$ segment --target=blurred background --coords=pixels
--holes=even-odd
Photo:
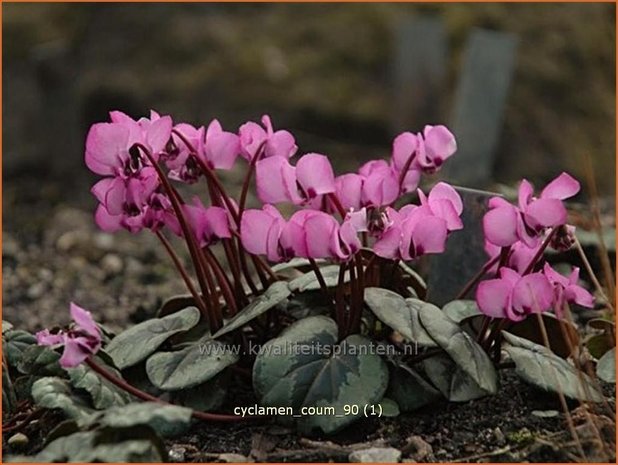
[[[445,123],[454,130],[460,141],[461,161],[442,175],[472,187],[494,188],[498,182],[511,185],[524,176],[537,183],[548,181],[564,169],[582,177],[584,156],[592,159],[599,191],[612,212],[615,189],[615,10],[614,4],[9,4],[3,6],[3,242],[5,314],[32,327],[60,312],[64,320],[64,301],[74,298],[110,309],[106,319],[121,322],[128,307],[134,309],[136,297],[147,312],[171,289],[182,289],[165,278],[167,263],[150,250],[146,234],[137,241],[124,233],[111,238],[93,230],[91,215],[95,203],[88,190],[95,180],[83,164],[83,145],[88,126],[106,119],[108,110],[120,109],[137,118],[153,108],[178,120],[206,125],[215,116],[231,131],[244,122],[270,113],[276,127],[292,130],[303,152],[329,153],[339,171],[355,169],[362,160],[389,156],[393,136],[405,129],[419,132],[425,124]],[[225,182],[238,182],[232,172]],[[92,288],[104,283],[106,291]]]

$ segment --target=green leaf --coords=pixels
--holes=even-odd
[[[220,342],[205,338],[179,351],[171,352],[160,352],[153,355],[146,361],[146,372],[153,385],[162,390],[170,391],[189,388],[200,384],[212,378],[228,366],[234,364],[239,358],[238,354],[231,350],[227,345]]]
[[[2,364],[2,412],[3,418],[7,416],[12,413],[17,403],[17,398],[13,384],[8,373],[8,369]]]
[[[85,421],[94,411],[86,402],[83,398],[79,396],[71,390],[71,387],[67,380],[55,377],[45,377],[33,382],[31,395],[38,406],[50,409],[60,409],[70,418],[74,419],[79,423]]]
[[[68,436],[61,437],[49,443],[45,449],[33,457],[28,458],[18,457],[15,461],[38,462],[70,462],[93,463],[99,462],[108,463],[163,462],[166,458],[162,444],[154,434],[146,432],[142,434],[143,438],[129,439],[118,437],[109,438],[110,433],[102,431],[76,432]]]
[[[2,321],[2,333],[3,335],[7,332],[13,329],[13,324],[10,323],[10,322],[3,320]]]
[[[447,355],[442,354],[429,358],[423,362],[423,367],[428,378],[439,390],[443,396],[453,402],[465,402],[486,396],[488,392],[480,387],[476,381],[471,377]]]
[[[337,345],[338,328],[335,322],[326,316],[314,316],[298,321],[290,326],[278,337],[265,344],[256,359],[253,370],[254,387],[263,405],[275,407],[292,407],[296,413],[302,407],[333,407],[336,414],[305,416],[297,420],[300,431],[307,433],[317,430],[331,434],[363,415],[363,406],[379,403],[388,385],[388,372],[385,362],[372,351],[371,341],[359,335],[351,335]],[[345,415],[344,405],[361,405],[359,414]]]
[[[297,320],[310,316],[323,315],[327,315],[330,313],[331,309],[322,292],[318,291],[309,291],[293,295],[286,303],[284,311]]]
[[[195,306],[195,301],[194,297],[190,294],[179,294],[171,297],[164,301],[159,309],[156,314],[157,317],[160,318],[176,313],[186,308]]]
[[[171,399],[172,403],[200,411],[211,411],[221,407],[226,399],[228,388],[227,383],[229,378],[222,374],[206,382],[191,388],[171,392]]]
[[[230,320],[226,322],[224,326],[211,337],[214,339],[223,335],[242,327],[250,321],[274,307],[286,299],[291,293],[287,282],[283,281],[276,281],[261,295],[243,309]]]
[[[17,365],[25,350],[30,346],[36,344],[36,337],[26,331],[20,330],[12,330],[3,334],[3,351],[9,364],[14,367]]]
[[[320,289],[320,284],[314,271],[311,271],[288,282],[289,288],[292,292],[301,292]],[[331,265],[320,268],[321,273],[323,277],[327,287],[334,287],[338,285],[339,270],[341,266],[337,265]],[[349,273],[347,270],[344,275],[344,282],[349,282]]]
[[[460,323],[464,320],[471,317],[482,315],[475,300],[455,300],[446,304],[442,309],[442,310],[450,319],[456,323]]]
[[[482,389],[490,394],[496,394],[498,387],[496,371],[490,359],[484,350],[458,325],[447,317],[440,309],[432,305],[425,305],[419,308],[419,315],[421,324],[440,347],[444,349],[457,365]]]
[[[402,412],[410,412],[434,402],[442,397],[439,391],[432,386],[410,367],[400,365],[397,367],[392,367],[390,371],[388,397],[393,399],[398,405]]]
[[[102,377],[85,364],[82,364],[74,368],[67,369],[71,384],[76,388],[83,389],[89,393],[93,403],[94,408],[100,410],[119,405],[130,403],[132,398],[126,391],[122,390]],[[119,378],[123,378],[117,371],[108,366],[103,366],[107,371],[111,372]],[[104,365],[101,361],[96,363]]]
[[[528,382],[543,389],[554,392],[561,392],[567,397],[596,402],[602,402],[603,396],[597,389],[590,378],[584,373],[578,370],[568,362],[553,353],[545,347],[503,331],[503,336],[506,343],[503,347],[516,365],[515,371],[521,377]]]
[[[200,316],[199,310],[194,307],[188,307],[176,313],[160,318],[151,319],[136,325],[115,337],[106,348],[107,353],[111,356],[119,369],[123,369],[136,364],[145,359],[170,337],[178,333],[189,330],[199,322]]]
[[[113,407],[98,413],[90,417],[87,426],[97,425],[116,429],[119,428],[133,428],[139,426],[148,426],[161,435],[165,437],[175,436],[184,433],[188,428],[191,422],[192,410],[188,408],[174,405],[164,404],[156,402],[137,402],[121,406]]]
[[[615,363],[615,347],[604,354],[598,361],[596,370],[597,376],[601,379],[606,382],[615,384],[616,380]]]
[[[65,371],[59,364],[60,354],[46,346],[31,345],[25,349],[17,365],[17,370],[23,374],[38,376],[65,376]]]
[[[418,309],[425,305],[431,305],[416,299],[405,299],[393,291],[381,288],[370,287],[365,289],[364,297],[365,302],[372,311],[380,320],[391,328],[399,332],[407,341],[416,343],[423,346],[431,347],[435,347],[436,343],[428,334],[420,323]]]
[[[396,401],[389,398],[384,397],[380,402],[380,406],[381,416],[386,417],[395,417],[399,416],[400,412],[400,408]]]

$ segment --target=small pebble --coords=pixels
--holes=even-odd
[[[17,449],[19,448],[23,448],[27,446],[29,442],[29,439],[25,434],[21,433],[16,433],[8,439],[8,445],[12,447]]]
[[[27,295],[31,300],[35,300],[43,296],[47,288],[46,283],[41,281],[33,284],[29,287],[27,291]]]
[[[245,456],[240,454],[230,453],[223,453],[218,456],[218,460],[225,463],[246,463],[251,461]]]
[[[112,275],[117,274],[121,272],[123,268],[123,261],[118,255],[114,254],[106,254],[101,261],[101,267],[108,275]]]
[[[349,461],[355,463],[396,463],[400,461],[402,453],[398,449],[387,447],[389,448],[379,448],[371,448],[354,451],[349,456]]]
[[[114,245],[114,239],[113,235],[106,233],[99,233],[94,236],[94,240],[93,240],[95,247],[105,251],[109,251],[113,249]]]
[[[185,462],[186,447],[176,446],[172,446],[169,451],[168,454],[168,458],[170,462],[179,463]]]
[[[427,461],[433,456],[433,449],[431,445],[420,436],[416,435],[412,435],[407,439],[406,444],[402,449],[403,452],[416,462]]]
[[[506,438],[504,434],[499,427],[496,427],[493,432],[493,434],[498,444],[501,445],[505,444],[506,440]]]
[[[559,415],[559,412],[556,410],[535,410],[530,413],[533,415],[542,418],[550,418],[555,417]]]

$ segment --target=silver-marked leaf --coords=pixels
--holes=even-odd
[[[43,376],[63,376],[65,372],[63,368],[59,365],[60,354],[49,347],[36,345],[31,345],[24,350],[17,364],[17,368],[20,373],[28,375]]]
[[[492,362],[484,350],[464,331],[438,308],[431,305],[426,305],[419,308],[419,318],[422,325],[428,333],[448,354],[459,367],[482,389],[491,394],[496,394],[498,387],[498,377]]]
[[[71,384],[76,388],[85,390],[90,394],[94,408],[100,410],[119,405],[130,403],[132,398],[128,393],[105,379],[95,372],[88,365],[82,364],[76,367],[67,369]],[[107,371],[111,372],[119,378],[122,378],[119,372],[107,366],[103,366]],[[103,363],[98,362],[100,366]]]
[[[68,381],[55,377],[46,377],[36,380],[32,386],[31,395],[38,406],[50,409],[60,409],[69,417],[81,423],[87,419],[94,411],[85,400],[73,392]]]
[[[192,294],[178,294],[170,297],[162,303],[156,314],[157,318],[161,318],[168,315],[173,314],[185,308],[195,306],[195,300]]]
[[[188,307],[176,313],[160,318],[150,319],[134,326],[116,336],[106,348],[107,353],[111,356],[119,369],[123,369],[141,362],[151,354],[170,337],[178,333],[189,330],[199,322],[200,316],[199,310],[194,307]]]
[[[171,391],[190,388],[208,381],[227,367],[235,363],[239,358],[238,353],[231,350],[229,346],[220,342],[205,338],[200,341],[196,342],[179,351],[171,352],[160,352],[153,355],[146,361],[146,371],[149,379],[154,386],[162,390]]]
[[[475,300],[453,300],[445,305],[442,310],[448,317],[456,323],[460,323],[464,320],[471,317],[482,315]]]
[[[599,360],[597,364],[596,372],[598,377],[604,381],[610,383],[616,383],[615,358],[615,347],[605,353]]]
[[[506,343],[503,347],[515,364],[515,370],[518,375],[528,382],[543,389],[554,392],[561,392],[567,397],[596,402],[602,402],[603,396],[586,374],[578,370],[567,361],[559,357],[545,347],[503,331],[503,336]]]
[[[310,266],[311,264],[310,260],[305,258],[294,258],[287,262],[280,263],[275,265],[271,267],[272,271],[276,273],[280,273],[280,272],[295,268],[306,267]],[[326,261],[323,259],[315,259],[315,262],[318,264],[324,263]]]
[[[213,340],[223,335],[242,327],[250,321],[274,307],[287,298],[291,293],[287,282],[283,281],[276,281],[261,295],[235,315],[231,320],[227,321],[223,327],[212,336]]]
[[[371,287],[365,289],[364,297],[365,302],[372,311],[380,320],[391,328],[399,332],[407,341],[416,343],[423,346],[430,347],[435,347],[437,344],[428,334],[420,323],[418,315],[418,309],[425,305],[432,305],[417,299],[405,299],[398,294],[390,290],[381,288]]]
[[[175,404],[187,407],[195,410],[204,411],[211,411],[221,407],[226,399],[228,388],[228,378],[224,373],[208,381],[194,387],[171,392],[171,402]]]
[[[156,402],[137,402],[121,406],[113,407],[98,413],[89,418],[88,426],[96,425],[113,428],[132,428],[138,426],[149,426],[156,432],[161,435],[166,437],[173,436],[184,433],[188,428],[190,424],[192,415],[192,409],[175,405],[168,405]]]
[[[429,404],[441,398],[440,392],[423,379],[418,373],[411,368],[402,365],[390,368],[389,387],[387,395],[397,403],[401,411],[406,412],[410,412]]]
[[[345,415],[344,406],[352,404],[361,406],[379,403],[388,385],[388,371],[384,362],[372,349],[370,340],[359,335],[351,335],[337,346],[337,324],[326,316],[314,316],[298,321],[289,327],[277,338],[270,341],[262,347],[254,365],[254,387],[263,405],[275,407],[291,407],[296,411],[302,407],[333,408],[336,414],[304,416],[298,420],[298,428],[307,434],[318,429],[328,434],[338,430],[363,415],[362,406],[358,414]]]
[[[301,292],[320,289],[320,284],[314,270],[307,273],[292,280],[288,283],[289,289],[293,292]],[[320,271],[323,277],[327,287],[334,287],[338,285],[339,272],[340,266],[338,265],[330,265],[320,268]],[[347,270],[344,275],[344,282],[349,282],[349,273]]]
[[[17,365],[25,350],[30,346],[36,344],[36,337],[24,330],[11,330],[3,334],[3,351],[9,364],[14,367]]]
[[[3,320],[2,321],[2,333],[3,335],[7,332],[13,329],[13,324],[10,323],[10,322]]]
[[[488,392],[480,387],[470,376],[447,355],[438,355],[428,359],[423,362],[423,367],[426,374],[430,381],[437,387],[444,397],[453,402],[465,402],[487,396]]]

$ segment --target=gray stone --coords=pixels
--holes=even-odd
[[[456,94],[454,112],[451,122],[451,127],[457,139],[459,152],[444,167],[443,174],[461,184],[477,187],[482,187],[490,180],[493,168],[493,162],[502,126],[504,109],[515,65],[517,38],[514,34],[477,29],[472,32],[467,44],[463,62],[462,73]]]
[[[396,463],[400,461],[402,453],[397,449],[389,447],[383,448],[374,447],[374,448],[363,449],[352,452],[349,456],[349,461],[355,463]]]
[[[240,454],[230,453],[223,453],[218,456],[218,460],[225,463],[245,463],[250,462],[252,461],[245,456]]]
[[[482,218],[486,211],[489,198],[499,195],[495,193],[459,187],[454,187],[462,197],[463,205],[462,221],[464,226],[462,230],[452,232],[447,241],[445,252],[437,255],[431,255],[429,259],[429,272],[427,300],[439,306],[455,299],[470,279],[474,277],[486,262],[488,257],[484,250],[484,238],[482,226]],[[473,298],[474,294],[473,288],[466,298]]]
[[[7,441],[8,445],[16,449],[25,448],[29,443],[29,439],[25,434],[21,433],[17,433],[12,436]]]

